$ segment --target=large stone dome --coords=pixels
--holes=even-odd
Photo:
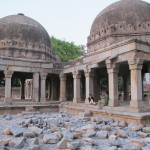
[[[139,37],[145,39],[150,40],[150,4],[146,2],[139,0],[122,0],[112,4],[106,8],[101,12],[98,15],[95,19],[93,23],[91,28],[90,35],[88,38],[88,43],[89,51],[90,51],[108,46],[115,43],[119,42],[128,38],[135,37]],[[99,42],[99,46],[92,46],[95,42]]]
[[[20,13],[21,14],[8,16],[0,19],[0,56],[4,56],[21,58],[37,60],[44,60],[49,61],[53,59],[54,59],[55,55],[51,48],[50,38],[47,32],[41,24],[34,20]]]

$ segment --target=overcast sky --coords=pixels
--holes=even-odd
[[[87,36],[89,35],[91,26],[94,19],[98,14],[101,11],[106,7],[112,3],[118,1],[116,0],[1,0],[0,18],[10,15],[21,13],[25,14],[25,15],[34,19],[44,26],[45,28],[48,32],[50,36],[55,36],[55,37],[60,39],[64,39],[67,41],[72,41],[76,43],[77,44],[82,44],[86,45],[87,41]],[[150,0],[146,0],[144,1],[150,2]]]

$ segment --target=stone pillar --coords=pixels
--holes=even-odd
[[[130,82],[129,77],[128,75],[123,75],[122,78],[123,78],[124,90],[124,101],[129,101],[130,100],[129,91],[130,93],[129,84],[129,80]]]
[[[81,76],[79,72],[75,72],[74,74],[73,72],[74,84],[74,95],[73,102],[76,103],[81,102],[81,91],[80,87],[81,81],[80,82]]]
[[[136,59],[128,62],[129,64],[129,66],[131,73],[130,72],[131,78],[131,96],[130,107],[133,108],[137,109],[140,108],[144,107],[144,104],[142,100],[142,79],[141,72],[143,65],[143,61],[138,59]]]
[[[21,83],[21,99],[25,99],[25,79],[23,78],[20,79]]]
[[[33,101],[38,102],[39,102],[39,73],[37,72],[35,73],[33,73]]]
[[[59,78],[60,76],[60,96],[59,100],[62,101],[66,101],[66,75],[62,74],[60,74]]]
[[[92,94],[93,98],[94,96],[94,83],[93,79],[94,75],[94,71],[93,73],[90,69],[90,71],[85,71],[85,76],[86,80],[85,78],[86,82],[86,96],[85,103],[88,104],[89,104],[89,99],[88,101],[89,94]]]
[[[11,84],[11,80],[13,73],[13,71],[10,71],[6,70],[5,72],[4,70],[5,78],[5,100],[4,98],[5,103],[11,103],[12,101],[12,93]]]
[[[42,73],[40,74],[41,78],[41,95],[40,102],[42,103],[46,103],[46,81],[47,73]]]
[[[109,106],[111,107],[115,107],[119,105],[118,96],[118,73],[119,71],[118,66],[117,64],[113,64],[110,62],[106,62],[107,70],[108,74],[109,86]]]

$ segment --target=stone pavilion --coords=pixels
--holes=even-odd
[[[53,51],[51,47],[50,38],[46,30],[36,21],[22,14],[8,16],[0,19],[0,76],[5,79],[5,94],[4,101],[0,103],[3,106],[23,105],[44,106],[48,106],[54,103],[63,103],[65,108],[69,111],[75,113],[82,111],[87,108],[95,115],[110,116],[113,118],[123,119],[130,122],[132,120],[148,123],[150,118],[150,99],[144,100],[143,91],[143,79],[145,73],[150,73],[150,4],[140,0],[122,0],[112,4],[99,13],[93,22],[87,42],[87,54],[81,58],[66,63],[62,63]],[[89,106],[88,101],[89,94],[93,95],[96,101],[98,101],[102,90],[101,85],[101,79],[105,79],[108,81],[107,88],[109,95],[109,105],[104,107],[100,111],[97,106]],[[11,83],[14,78],[19,78],[21,83],[21,88],[20,101],[18,101],[18,105],[12,97]],[[123,100],[119,101],[118,84],[118,77],[122,77],[124,84],[124,95]]]

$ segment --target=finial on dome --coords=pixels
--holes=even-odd
[[[24,14],[23,13],[19,13],[16,15],[20,15],[24,16]]]

